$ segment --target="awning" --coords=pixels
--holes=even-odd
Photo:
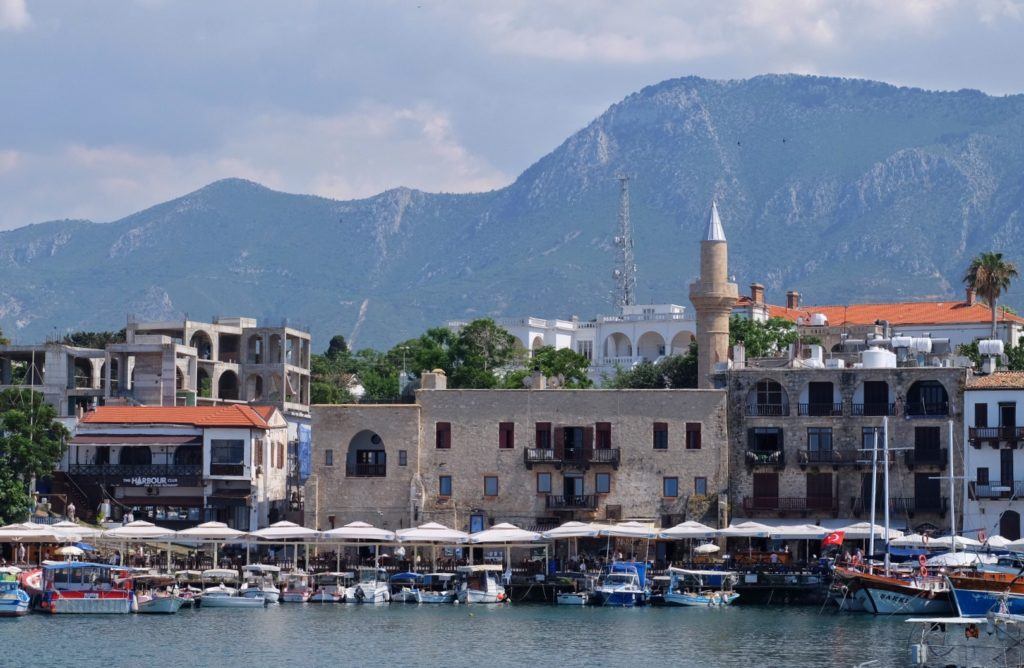
[[[91,445],[104,446],[117,445],[122,446],[126,445],[167,446],[178,446],[189,445],[202,446],[203,442],[202,437],[197,435],[90,435],[78,434],[71,439],[70,444],[84,446]]]
[[[247,489],[229,489],[217,489],[211,494],[207,496],[207,506],[213,508],[224,508],[244,506],[248,506],[251,496],[251,491]]]

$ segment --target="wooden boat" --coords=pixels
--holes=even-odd
[[[355,578],[355,574],[351,572],[331,572],[318,574],[316,578],[316,588],[309,602],[330,603],[343,603],[346,599],[347,590]]]
[[[30,599],[28,594],[20,588],[17,577],[21,570],[15,567],[0,568],[0,617],[18,617],[28,614]]]
[[[455,587],[455,574],[451,573],[431,573],[423,576],[420,595],[420,602],[426,604],[448,604],[453,603],[456,599],[457,593]]]
[[[184,601],[177,593],[177,581],[173,577],[165,575],[137,575],[129,579],[129,585],[135,593],[137,607],[136,611],[140,614],[174,614],[181,608]]]
[[[280,597],[280,601],[286,603],[303,603],[307,602],[312,594],[313,590],[310,584],[311,576],[303,571],[294,571],[284,575],[284,587]]]
[[[704,570],[693,570],[674,568],[669,568],[670,580],[664,598],[664,605],[699,607],[721,607],[729,605],[740,596],[733,589],[733,585],[739,580],[735,572]]]
[[[873,614],[902,615],[939,615],[952,613],[952,606],[949,586],[942,576],[922,574],[916,571],[906,571],[888,576],[840,567],[835,569],[834,577],[845,582],[848,589],[847,596],[851,598],[865,611]]]
[[[421,587],[423,576],[417,573],[411,572],[401,572],[391,576],[389,581],[390,585],[390,596],[392,602],[413,603],[420,603],[422,595]]]
[[[132,610],[134,598],[133,592],[117,582],[112,566],[105,564],[82,562],[57,562],[44,565],[42,569],[42,597],[39,605],[42,610],[55,614],[128,614]]]
[[[497,574],[503,572],[503,566],[495,564],[489,565],[475,565],[458,567],[458,570],[461,580],[457,596],[459,603],[475,603],[490,604],[506,602],[507,598],[504,587],[499,584]]]
[[[960,615],[964,617],[973,617],[984,616],[992,611],[1019,615],[1024,614],[1024,577],[1008,573],[981,572],[946,575],[952,594],[953,600]]]

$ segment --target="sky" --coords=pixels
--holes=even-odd
[[[615,102],[647,85],[683,75],[730,79],[785,72],[866,78],[932,89],[975,88],[994,95],[1024,93],[1024,0],[733,0],[473,2],[419,0],[397,1],[127,0],[115,1],[0,0],[0,230],[62,217],[111,221],[226,177],[247,178],[276,189],[343,199],[366,197],[396,186],[448,192],[484,191],[503,186]]]

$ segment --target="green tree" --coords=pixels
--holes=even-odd
[[[1007,345],[1004,348],[1004,354],[1006,359],[1005,370],[1014,371],[1024,371],[1024,340],[1021,340],[1017,346]],[[979,350],[978,342],[975,341],[969,344],[962,344],[957,347],[957,353],[966,357],[974,364],[975,368],[980,368],[982,360]]]
[[[685,355],[674,355],[663,358],[656,364],[645,360],[629,370],[619,369],[616,374],[607,384],[610,388],[619,389],[684,389],[697,387],[697,343],[692,341]]]
[[[345,337],[341,335],[335,335],[330,340],[325,356],[329,358],[335,358],[348,355],[350,351]]]
[[[103,349],[109,344],[118,343],[122,343],[126,341],[126,330],[122,329],[118,331],[99,331],[95,332],[87,331],[77,331],[64,336],[62,342],[67,345],[86,348]]]
[[[0,329],[0,345],[9,345],[10,342],[9,339],[5,338],[3,335],[2,329]]]
[[[971,262],[963,278],[965,284],[975,290],[978,295],[988,304],[991,310],[991,336],[994,340],[997,336],[997,300],[1009,287],[1012,280],[1018,276],[1018,270],[1013,263],[1003,259],[1003,254],[995,252],[986,252],[978,255]]]
[[[45,402],[41,393],[15,389],[0,391],[0,523],[6,524],[24,519],[30,506],[29,484],[33,478],[40,478],[51,474],[65,451],[68,432],[56,419],[56,410]]]
[[[779,354],[783,351],[792,343],[796,342],[799,337],[794,323],[783,318],[773,317],[764,322],[758,322],[750,319],[734,315],[730,319],[730,346],[743,342],[748,357],[766,357]],[[812,341],[805,339],[807,343]]]
[[[515,348],[515,337],[490,319],[486,318],[473,321],[462,328],[452,346],[453,366],[450,375],[451,386],[457,388],[492,388],[498,385],[498,373],[522,361],[522,353]]]
[[[562,387],[577,389],[590,388],[594,384],[588,376],[589,360],[584,356],[568,348],[559,349],[549,346],[544,346],[533,351],[533,356],[525,367],[512,372],[507,375],[504,382],[505,387],[513,389],[520,389],[524,387],[524,382],[533,372],[534,368],[538,368],[545,377],[555,377],[560,376],[563,380]]]

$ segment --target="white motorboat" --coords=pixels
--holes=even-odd
[[[732,588],[739,579],[735,572],[706,570],[691,570],[675,568],[669,568],[670,578],[668,587],[664,594],[665,605],[699,607],[721,607],[729,605],[740,596]]]
[[[471,603],[490,604],[506,602],[507,598],[504,587],[499,584],[498,576],[503,570],[502,565],[492,564],[490,565],[473,565],[459,567],[460,582],[457,595],[459,603]]]
[[[355,578],[355,574],[351,572],[331,572],[317,575],[315,579],[315,590],[310,598],[310,602],[329,603],[340,603],[345,602],[348,587],[352,584]]]
[[[357,584],[349,588],[346,593],[346,602],[373,604],[385,603],[390,601],[390,590],[386,570],[374,567],[360,567],[358,570],[359,580]]]
[[[275,604],[279,602],[281,593],[277,583],[277,577],[280,572],[280,568],[276,566],[260,564],[248,564],[243,569],[245,580],[240,591],[242,597],[257,598],[262,595],[268,604]]]
[[[606,569],[594,590],[592,598],[595,604],[605,606],[628,607],[646,604],[650,593],[647,586],[646,575],[647,564],[635,562],[614,562]]]
[[[130,578],[131,586],[135,593],[138,614],[174,614],[182,607],[184,600],[178,594],[177,581],[173,577],[166,575],[138,575]]]
[[[426,604],[449,604],[456,601],[456,576],[452,573],[431,573],[423,576],[420,588],[420,602]]]
[[[313,590],[310,583],[311,579],[310,575],[302,571],[292,571],[283,576],[284,587],[280,597],[280,602],[293,603],[302,603],[307,602],[312,594]]]
[[[400,572],[390,577],[390,593],[392,602],[411,603],[418,603],[422,602],[422,592],[421,587],[423,576],[417,573],[411,572]]]
[[[556,603],[560,605],[566,605],[585,606],[589,601],[589,596],[587,592],[564,592],[558,594],[556,597]]]
[[[238,575],[235,571],[226,569],[211,569],[203,572],[203,582],[212,584],[203,590],[202,599],[202,608],[252,608],[263,607],[268,604],[263,596],[256,596],[244,597],[239,595],[239,590],[228,584],[237,582]],[[214,586],[212,582],[219,582]]]
[[[15,567],[0,568],[0,617],[16,617],[26,615],[29,608],[30,598],[27,593],[20,588],[17,579],[20,569]]]

